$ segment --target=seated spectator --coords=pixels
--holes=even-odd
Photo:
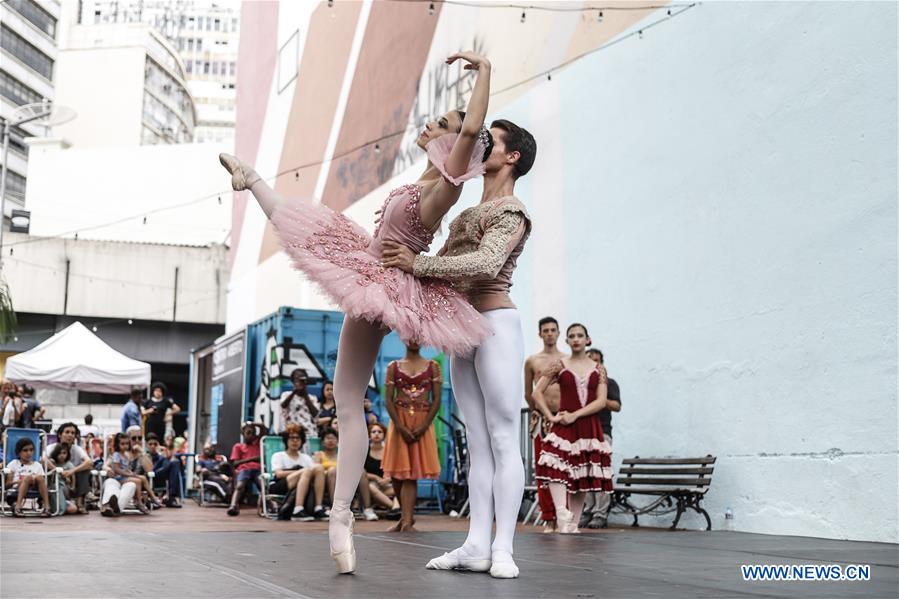
[[[322,387],[322,399],[320,408],[317,417],[317,423],[320,437],[325,429],[330,428],[334,428],[332,421],[336,420],[336,405],[333,392],[333,383],[325,381]]]
[[[71,473],[74,478],[74,488],[71,494],[75,501],[79,514],[87,514],[85,503],[85,497],[91,489],[91,471],[94,467],[93,461],[78,443],[79,435],[79,429],[73,422],[66,422],[57,428],[58,443],[66,443],[70,448],[70,454],[69,459],[74,467]],[[45,457],[48,458],[53,452],[57,444],[51,444],[46,449]]]
[[[152,463],[152,470],[155,474],[155,478],[160,484],[165,483],[167,487],[167,497],[165,503],[166,507],[177,508],[182,507],[180,503],[183,469],[180,460],[170,460],[160,453],[160,442],[155,433],[149,433],[146,440],[147,446],[147,457]]]
[[[298,424],[290,423],[282,435],[287,450],[273,454],[271,461],[273,478],[268,491],[277,495],[287,495],[291,490],[296,489],[294,505],[291,518],[295,520],[306,521],[325,518],[327,514],[322,504],[325,486],[325,477],[322,465],[314,462],[310,456],[300,451],[306,440],[306,430]],[[314,508],[312,514],[307,513],[304,508],[310,487],[314,488]]]
[[[395,494],[390,477],[385,475],[382,468],[382,461],[384,446],[384,440],[386,436],[386,428],[378,422],[369,425],[370,444],[368,453],[365,460],[364,469],[368,478],[370,491],[374,502],[390,511],[388,518],[394,516],[399,517],[400,504]]]
[[[74,501],[70,500],[73,495],[75,485],[74,466],[70,459],[71,451],[71,447],[65,443],[56,443],[54,449],[49,456],[49,468],[61,468],[63,471],[62,475],[63,485],[60,490],[64,492],[66,503],[65,514],[71,514],[79,513],[77,507]]]
[[[245,443],[238,443],[233,446],[230,458],[231,465],[235,470],[235,486],[232,494],[231,503],[227,513],[231,516],[237,516],[240,512],[240,504],[244,496],[248,484],[258,484],[258,480],[261,473],[260,464],[260,439],[268,430],[263,424],[248,422],[242,426],[242,433]]]
[[[175,453],[175,438],[173,434],[169,434],[164,437],[163,453],[167,458],[172,459]]]
[[[143,440],[140,427],[136,426],[131,426],[124,432],[130,441],[130,448],[126,453],[131,465],[131,469],[138,475],[146,475],[153,470],[153,464],[151,459],[147,456],[143,450]]]
[[[128,456],[131,446],[131,438],[123,433],[117,433],[114,442],[115,451],[110,458],[109,465],[113,472],[113,478],[123,485],[128,482],[133,482],[139,491],[134,495],[134,504],[141,513],[148,514],[150,511],[143,501],[142,491],[146,491],[151,501],[155,503],[159,503],[146,476],[136,474],[131,467],[132,463]],[[112,509],[117,512],[126,505],[116,506],[113,502]]]
[[[8,472],[6,482],[7,488],[17,490],[16,501],[13,512],[16,517],[24,517],[22,509],[28,490],[33,486],[37,487],[41,497],[42,505],[41,517],[50,517],[50,508],[46,478],[44,470],[40,463],[34,460],[35,447],[32,440],[25,438],[17,440],[15,448],[16,459],[12,460],[7,466]]]
[[[101,502],[100,512],[102,516],[109,517],[115,517],[120,515],[122,507],[126,507],[131,503],[137,492],[137,485],[130,481],[123,483],[111,476],[104,481],[101,496]]]
[[[225,457],[216,453],[216,446],[208,442],[204,447],[201,455],[197,457],[196,470],[198,475],[202,474],[203,486],[218,496],[222,502],[228,502],[231,495],[232,470]]]
[[[334,429],[324,429],[321,439],[322,445],[322,450],[315,453],[313,457],[316,463],[321,464],[325,473],[329,497],[333,503],[336,484],[338,440],[338,432]],[[367,475],[364,471],[358,484],[358,492],[362,500],[363,516],[367,521],[374,521],[379,519],[371,507],[371,495]]]

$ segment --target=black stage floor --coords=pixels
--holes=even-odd
[[[563,537],[529,533],[516,536],[516,559],[523,572],[518,580],[495,580],[485,574],[426,571],[423,566],[428,559],[463,542],[463,532],[426,532],[401,535],[377,533],[357,534],[358,574],[350,576],[335,576],[323,532],[184,532],[43,530],[39,533],[0,525],[0,593],[4,597],[326,597],[451,597],[455,598],[552,597],[616,598],[645,597],[896,597],[899,592],[898,545],[737,533],[615,529],[596,534]],[[740,564],[809,564],[871,564],[870,582],[743,582]]]

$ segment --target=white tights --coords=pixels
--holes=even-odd
[[[579,522],[580,517],[583,511],[586,496],[586,492],[580,492],[569,494],[566,487],[563,483],[549,482],[548,488],[556,510],[563,508],[571,511],[573,515],[572,518],[575,523]]]
[[[520,430],[523,389],[522,369],[524,360],[523,339],[518,312],[514,309],[500,309],[483,313],[495,331],[471,356],[451,358],[451,380],[454,394],[465,419],[470,465],[468,482],[471,516],[469,532],[463,548],[464,552],[473,557],[488,557],[493,552],[513,553],[513,539],[524,488],[524,472],[520,448]],[[491,548],[491,535],[494,516],[496,521],[496,535]]]
[[[369,445],[368,430],[364,412],[363,401],[382,341],[387,332],[381,325],[346,317],[341,330],[334,376],[334,394],[340,430],[336,485],[333,500],[335,506],[348,507],[358,487]],[[249,189],[269,216],[276,206],[284,201],[282,197],[263,181],[259,179]],[[345,542],[344,530],[331,526],[331,547],[337,551],[342,550]]]

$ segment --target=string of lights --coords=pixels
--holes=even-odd
[[[657,4],[637,6],[601,6],[577,7],[480,3],[451,0],[435,0],[431,5],[438,3],[461,7],[480,8],[509,8],[558,12],[598,12],[598,20],[602,22],[602,11],[612,10],[631,11],[653,11],[666,8],[667,13],[660,18],[632,32],[566,60],[554,66],[500,89],[491,92],[491,97],[507,92],[545,77],[551,82],[552,74],[587,56],[607,49],[634,37],[642,39],[646,31],[681,15],[700,4],[699,2],[661,5]],[[73,236],[77,240],[78,234],[111,226],[142,218],[145,225],[148,216],[197,204],[201,202],[217,199],[218,205],[222,205],[222,195],[229,194],[232,190],[221,190],[186,201],[115,219],[111,221],[74,229],[53,235],[40,237],[32,237],[4,244],[0,251],[9,246],[11,253],[14,246]],[[405,134],[411,129],[421,127],[421,123],[411,123],[404,128],[361,143],[334,154],[327,158],[295,165],[262,179],[272,181],[284,176],[293,174],[297,179],[301,170],[318,166],[341,159],[365,148],[372,146],[375,153],[380,153],[380,143]],[[424,4],[424,1],[408,0],[393,0],[391,1]]]

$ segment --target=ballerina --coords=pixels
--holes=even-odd
[[[331,554],[340,573],[354,572],[356,559],[352,536],[353,517],[349,506],[363,470],[368,438],[362,402],[382,339],[390,329],[395,330],[404,342],[434,347],[450,354],[470,352],[491,330],[490,325],[464,297],[443,281],[417,279],[414,275],[380,264],[384,241],[399,242],[426,252],[443,217],[460,197],[463,182],[483,174],[493,146],[492,136],[483,125],[488,106],[491,65],[486,58],[467,51],[448,56],[447,65],[463,59],[467,70],[477,70],[477,78],[466,112],[453,110],[425,126],[416,143],[428,153],[428,165],[415,183],[392,190],[380,211],[380,220],[373,236],[346,217],[318,203],[306,200],[287,201],[269,187],[248,165],[225,153],[219,159],[232,176],[232,187],[237,191],[249,189],[273,224],[294,265],[328,294],[346,315],[341,330],[334,379],[334,392],[341,432],[341,450],[338,457],[338,473],[329,529]]]

